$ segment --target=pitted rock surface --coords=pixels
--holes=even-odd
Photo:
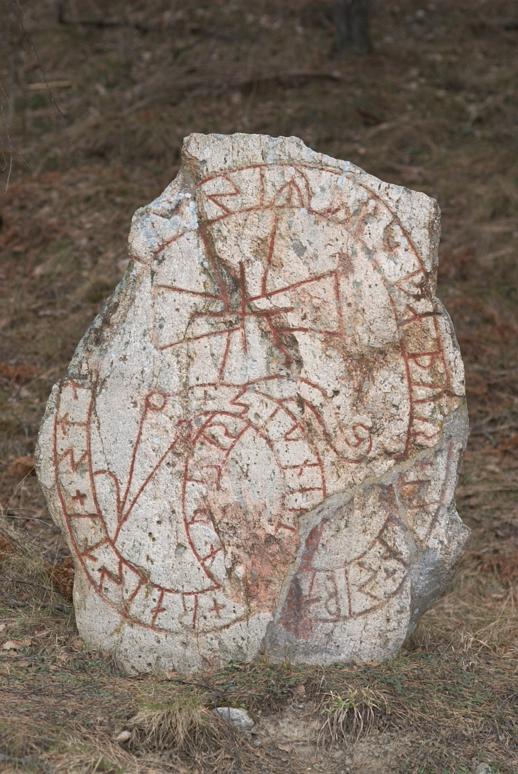
[[[119,286],[78,346],[65,378],[52,390],[39,438],[39,475],[53,517],[65,534],[76,565],[74,597],[78,630],[87,642],[113,654],[131,671],[166,669],[188,671],[267,653],[269,657],[315,663],[380,660],[395,655],[419,617],[445,587],[468,534],[453,506],[457,471],[467,432],[462,362],[449,317],[435,295],[439,218],[437,204],[425,195],[382,182],[352,165],[311,151],[299,139],[241,135],[194,135],[185,140],[180,173],[159,198],[135,214],[130,235],[130,264]]]

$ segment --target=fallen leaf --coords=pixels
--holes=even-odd
[[[14,546],[12,542],[6,537],[0,534],[0,560],[1,560],[14,552]]]
[[[33,456],[20,456],[11,461],[7,471],[8,475],[19,480],[25,478],[26,476],[35,474],[35,462]]]
[[[179,677],[179,673],[175,671],[168,671],[164,673],[164,675],[165,679],[169,680],[173,680],[178,678]]]
[[[21,383],[31,380],[40,373],[40,369],[34,366],[24,363],[12,364],[0,361],[0,377],[4,378],[10,381]]]
[[[24,638],[26,639],[14,640],[9,640],[4,643],[1,650],[8,651],[16,651],[29,646],[32,644],[31,638]]]
[[[67,557],[61,562],[50,566],[48,572],[52,583],[56,589],[66,600],[71,602],[73,598],[74,568],[72,557]]]

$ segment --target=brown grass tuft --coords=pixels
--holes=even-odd
[[[388,704],[386,696],[379,691],[364,686],[356,687],[352,686],[345,692],[341,693],[330,691],[324,694],[319,710],[322,720],[318,735],[318,742],[320,746],[343,742],[347,738],[356,741],[373,729],[380,726],[388,711]]]
[[[281,772],[273,763],[269,768],[262,768],[269,753],[255,750],[247,734],[237,729],[213,712],[209,696],[187,686],[177,687],[158,701],[151,699],[143,703],[137,713],[124,724],[123,732],[116,735],[126,749],[134,755],[147,760],[149,756],[154,756],[163,764],[179,766],[174,771],[205,772],[213,774],[252,773],[258,771]]]
[[[69,736],[65,741],[61,741],[45,758],[51,768],[50,770],[56,774],[128,774],[137,774],[139,768],[136,759],[105,734],[84,733],[80,734],[75,733]]]
[[[144,705],[125,725],[132,735],[128,741],[128,747],[132,749],[159,752],[165,751],[174,752],[191,757],[203,749],[212,748],[221,741],[224,724],[208,707],[203,696],[192,691],[180,691],[165,703],[161,703]]]

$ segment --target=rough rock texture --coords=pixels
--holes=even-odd
[[[436,203],[425,195],[382,182],[350,164],[312,152],[298,139],[245,135],[191,135],[185,140],[181,172],[158,199],[135,213],[130,236],[130,265],[122,281],[77,348],[66,377],[53,388],[39,438],[39,475],[53,517],[64,530],[76,565],[74,596],[78,628],[85,641],[112,653],[131,671],[161,669],[192,670],[266,652],[273,658],[315,663],[380,660],[395,654],[423,612],[444,588],[468,534],[453,505],[458,464],[467,434],[462,362],[449,317],[435,295],[439,215]]]
[[[212,711],[227,722],[232,724],[244,731],[249,731],[254,727],[255,723],[246,710],[240,708],[228,707],[223,706],[221,707],[217,707]]]

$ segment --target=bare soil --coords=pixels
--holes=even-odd
[[[331,2],[311,0],[188,0],[71,1],[65,4],[66,24],[60,23],[52,0],[2,0],[1,85],[2,200],[0,235],[0,770],[39,772],[456,772],[471,772],[484,762],[492,772],[518,772],[518,503],[518,225],[518,98],[518,10],[513,0],[408,0],[374,4],[372,55],[334,57]],[[116,283],[126,263],[126,236],[132,211],[157,195],[176,173],[182,137],[192,131],[225,133],[239,131],[298,136],[315,149],[353,162],[384,179],[437,196],[443,213],[439,293],[453,317],[466,365],[471,434],[458,493],[458,510],[474,533],[450,592],[423,618],[412,640],[393,663],[359,669],[234,664],[214,674],[129,679],[113,663],[86,649],[75,631],[70,598],[73,570],[62,538],[51,522],[32,470],[34,442],[50,386],[63,374],[76,343]],[[252,735],[234,733],[212,720],[211,706],[243,706],[258,720]]]

